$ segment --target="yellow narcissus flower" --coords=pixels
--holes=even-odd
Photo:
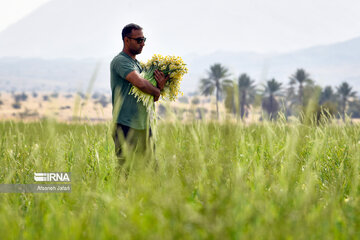
[[[142,76],[155,86],[157,85],[154,75],[154,71],[157,69],[161,71],[166,75],[169,75],[169,79],[166,84],[160,95],[162,99],[166,100],[175,101],[179,94],[183,94],[180,90],[180,85],[182,78],[188,71],[186,65],[183,61],[181,57],[171,56],[163,56],[159,54],[154,54],[150,60],[148,60],[146,64],[140,63],[143,68]],[[132,94],[136,96],[137,100],[142,102],[146,107],[148,111],[154,110],[154,105],[153,96],[148,94],[144,93],[137,88],[133,86],[131,89],[129,94]]]
[[[146,68],[146,64],[144,62],[140,62],[140,65],[142,69],[145,69]]]
[[[158,68],[162,71],[165,71],[166,69],[166,65],[162,65]]]

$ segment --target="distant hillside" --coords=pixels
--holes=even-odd
[[[317,47],[287,54],[273,56],[248,53],[217,52],[209,55],[192,55],[184,56],[184,60],[188,64],[189,72],[185,77],[182,84],[182,90],[186,93],[193,92],[198,90],[199,80],[206,76],[209,66],[215,63],[221,63],[228,67],[232,74],[232,79],[236,78],[242,73],[247,73],[258,83],[262,83],[273,77],[287,84],[289,80],[289,76],[295,72],[297,68],[304,68],[311,74],[311,78],[322,86],[329,85],[335,86],[346,80],[360,93],[360,52],[356,49],[357,45],[354,44],[354,52],[347,42],[340,44],[336,44],[328,46]],[[98,90],[103,92],[110,91],[109,78],[109,64],[112,58],[104,58],[101,60],[93,58],[79,60],[71,59],[59,59],[17,58],[0,58],[0,89],[5,90],[18,89],[16,90],[45,89],[59,89],[64,91],[86,89],[94,70],[98,61],[102,64],[96,80],[94,87]],[[360,41],[349,41],[355,43]],[[349,49],[344,49],[346,45]],[[337,50],[337,48],[345,50]]]
[[[42,59],[2,58],[0,60],[0,89],[3,91],[53,91],[53,90],[70,92],[85,91],[89,86],[92,77],[95,71],[97,64],[106,64],[93,59],[76,60],[70,59],[62,59],[46,60]],[[109,73],[106,72],[107,68],[101,67],[97,74],[97,78],[94,85],[94,90],[101,92],[105,92],[108,91],[110,84],[108,80]]]

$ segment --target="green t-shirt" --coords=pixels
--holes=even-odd
[[[135,70],[140,74],[142,70],[140,63],[135,59],[133,59],[124,52],[120,52],[112,61],[110,66],[111,76],[112,103],[113,109],[113,118],[114,122],[136,129],[146,129],[148,121],[148,114],[145,107],[141,102],[137,102],[136,96],[129,94],[130,90],[133,85],[128,81],[126,80],[126,76],[131,72]]]

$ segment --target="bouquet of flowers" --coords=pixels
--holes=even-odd
[[[186,65],[180,57],[172,56],[163,56],[159,54],[155,54],[146,64],[141,63],[143,70],[141,74],[142,77],[150,82],[153,86],[157,85],[154,75],[154,71],[157,69],[162,72],[166,75],[169,75],[169,78],[166,83],[163,90],[161,92],[160,97],[165,100],[175,101],[180,92],[180,94],[184,95],[180,90],[180,83],[184,74],[186,74],[188,70],[186,67]],[[130,91],[130,94],[136,95],[138,103],[140,100],[146,108],[148,112],[152,111],[154,108],[154,97],[141,91],[137,87],[133,86]]]

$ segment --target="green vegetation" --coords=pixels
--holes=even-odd
[[[248,116],[249,111],[251,107],[255,108],[260,105],[264,113],[261,118],[266,117],[274,121],[281,111],[287,117],[292,116],[301,117],[304,112],[308,112],[311,108],[312,114],[320,116],[325,112],[326,117],[341,117],[344,121],[346,114],[358,119],[360,115],[360,99],[357,94],[347,82],[344,82],[340,85],[336,87],[337,90],[335,94],[330,85],[323,88],[315,84],[314,80],[310,78],[310,74],[301,68],[296,70],[289,78],[289,84],[284,92],[282,84],[273,78],[266,81],[262,88],[258,89],[251,77],[245,73],[241,74],[237,81],[224,80],[230,76],[227,68],[218,63],[211,66],[208,72],[209,77],[201,80],[200,89],[201,94],[207,96],[212,94],[216,89],[216,106],[218,110],[218,101],[222,100],[219,96],[225,95],[224,100],[224,105],[228,112],[238,116],[242,119]]]
[[[255,125],[228,122],[216,123],[196,122],[189,124],[158,122],[156,153],[158,165],[157,171],[148,159],[137,159],[132,161],[133,168],[127,178],[117,166],[110,132],[110,125],[63,124],[50,121],[31,123],[0,122],[0,183],[33,183],[34,172],[72,172],[72,193],[0,193],[0,230],[2,239],[217,239],[351,239],[360,237],[360,126],[347,123],[342,125],[322,124],[318,126],[288,123],[282,117],[276,122],[265,122]]]

